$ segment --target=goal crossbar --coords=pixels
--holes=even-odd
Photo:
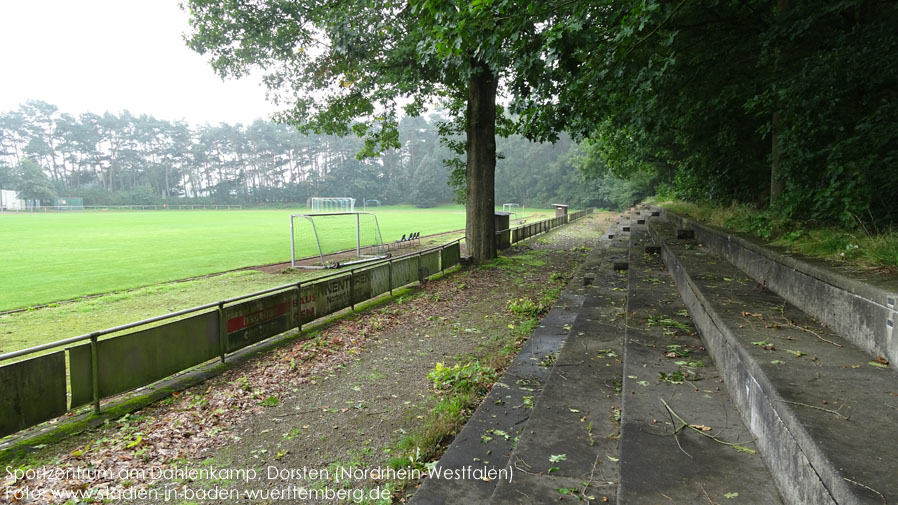
[[[310,214],[294,214],[290,216],[291,248],[291,267],[296,268],[310,268],[314,269],[333,268],[372,261],[386,257],[376,215],[365,212],[329,212]],[[311,231],[297,245],[297,219],[302,219]],[[317,265],[298,264],[299,260],[307,260],[316,257],[321,263]]]
[[[342,212],[355,212],[355,199],[350,197],[311,197],[308,202],[311,212],[318,213],[321,211]]]

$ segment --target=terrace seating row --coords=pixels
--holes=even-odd
[[[716,253],[737,241],[708,237],[718,231],[705,227],[701,233],[661,209],[642,207],[626,212],[605,235],[603,247],[595,249],[531,340],[438,463],[440,469],[487,466],[508,472],[487,481],[428,479],[413,497],[412,503],[545,503],[562,501],[634,504],[674,503],[877,504],[898,502],[898,458],[889,447],[898,415],[898,374],[879,347],[859,345],[858,336],[841,334],[840,325],[822,323]],[[778,270],[778,283],[789,283],[788,272]],[[813,294],[826,304],[827,289]],[[541,370],[534,363],[553,363],[549,370]],[[731,244],[725,247],[708,246],[715,240]],[[543,345],[550,334],[552,346]]]

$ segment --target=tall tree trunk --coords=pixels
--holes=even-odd
[[[770,192],[770,204],[773,205],[776,201],[784,193],[784,184],[781,173],[780,154],[780,148],[778,140],[778,136],[782,127],[780,115],[775,111],[772,116],[771,147],[771,169]],[[781,22],[787,16],[792,6],[792,0],[777,0],[776,7],[776,20]],[[774,67],[774,74],[778,74],[778,69]]]
[[[481,66],[480,71],[470,78],[468,92],[466,133],[467,137],[466,153],[467,157],[466,182],[467,189],[466,210],[466,237],[467,251],[473,256],[475,261],[489,260],[497,256],[495,229],[495,204],[494,187],[496,160],[496,143],[495,139],[497,78],[487,66]]]

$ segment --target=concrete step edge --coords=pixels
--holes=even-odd
[[[759,283],[767,287],[790,302],[803,307],[807,313],[826,323],[875,358],[882,356],[888,359],[893,368],[898,369],[898,338],[895,338],[898,324],[898,282],[883,282],[877,285],[847,276],[830,268],[822,261],[784,254],[752,240],[687,218],[660,207],[651,206],[652,211],[659,213],[661,218],[683,229],[692,229],[696,238],[720,256],[745,272]]]
[[[748,330],[726,322],[721,307],[709,299],[696,277],[697,273],[688,269],[672,236],[663,232],[664,225],[654,224],[650,228],[654,237],[661,244],[663,258],[676,280],[681,294],[715,361],[723,371],[732,397],[737,404],[744,421],[758,439],[758,444],[785,500],[791,504],[857,504],[894,502],[898,497],[889,490],[895,487],[873,471],[857,475],[842,462],[837,464],[833,460],[847,455],[838,453],[823,440],[845,438],[842,445],[849,446],[852,432],[872,430],[887,438],[890,426],[871,426],[869,422],[861,426],[841,426],[842,419],[822,419],[816,426],[808,420],[817,413],[798,403],[783,397],[788,378],[770,375],[769,364],[761,362],[745,344]],[[871,387],[869,380],[898,386],[893,370],[862,369],[858,371],[857,388]],[[883,470],[893,475],[898,469],[898,461],[890,455]],[[851,349],[847,341],[845,353],[856,360],[861,351]],[[875,412],[876,418],[887,417],[887,413]],[[858,448],[869,454],[873,447]],[[821,411],[832,410],[807,405]],[[846,383],[842,386],[849,390],[853,387]],[[737,267],[726,265],[737,273]],[[869,410],[869,405],[857,407]]]
[[[629,251],[627,320],[625,343],[621,422],[620,486],[617,503],[629,505],[647,505],[671,500],[675,503],[722,502],[737,496],[747,503],[781,504],[782,500],[772,481],[769,469],[754,449],[753,435],[739,420],[737,408],[719,378],[723,374],[707,351],[701,338],[693,327],[675,326],[690,320],[678,311],[683,308],[676,285],[657,254],[643,224],[632,226]],[[705,427],[715,439],[687,428],[675,433],[681,427],[665,409],[671,409],[686,422]],[[662,376],[684,372],[682,382],[666,382]],[[672,321],[670,327],[661,328],[646,322],[655,319]],[[695,361],[691,368],[681,361]],[[670,352],[683,354],[671,358]]]
[[[612,503],[616,494],[618,453],[616,420],[619,410],[620,357],[623,331],[619,326],[626,296],[625,291],[611,289],[621,283],[621,276],[612,269],[612,264],[620,259],[621,248],[608,248],[601,264],[595,264],[591,272],[595,275],[592,297],[603,299],[584,306],[560,352],[540,395],[534,401],[532,412],[509,459],[515,471],[513,481],[500,481],[491,496],[490,503],[538,503],[595,498],[601,502]],[[566,458],[552,463],[553,456]],[[557,490],[570,490],[570,494],[562,494]]]

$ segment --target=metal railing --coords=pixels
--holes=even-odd
[[[41,355],[0,367],[0,381],[8,391],[0,393],[0,437],[58,416],[89,401],[95,413],[100,413],[100,400],[147,385],[217,357],[223,362],[228,354],[294,328],[301,330],[303,325],[370,299],[453,267],[460,262],[460,238],[443,245],[338,271],[310,280],[291,283],[174,312],[0,355],[0,363],[58,348],[65,348],[52,354]],[[120,343],[126,348],[138,350],[144,342],[165,339],[171,347],[168,352],[177,363],[179,352],[200,356],[189,364],[172,372],[172,362],[145,363],[139,351],[121,354],[111,342]],[[45,407],[35,414],[23,414],[16,418],[9,413],[27,411],[21,407],[27,402],[45,402]],[[217,349],[209,345],[212,332],[217,333]],[[134,329],[140,330],[107,338],[100,338]],[[70,354],[68,368],[62,355],[66,351]],[[120,379],[128,385],[119,387],[113,383]],[[245,331],[242,341],[234,336]],[[175,318],[163,325],[150,325]]]
[[[460,263],[462,237],[446,244],[338,271],[310,280],[286,284],[64,339],[0,355],[0,364],[26,356],[30,358],[0,365],[0,437],[54,418],[89,402],[95,414],[101,412],[101,400],[148,385],[216,358],[224,362],[228,354],[292,329],[301,330],[304,325],[347,308],[354,310],[356,305],[416,281],[421,281]],[[569,215],[552,218],[498,232],[513,243],[553,229],[592,213],[592,208]],[[53,349],[61,349],[52,353],[38,354]]]
[[[512,246],[511,245],[534,236],[551,230],[579,219],[594,212],[594,208],[591,208],[566,215],[546,219],[532,223],[497,231],[496,233],[497,241],[497,248],[502,249]]]

